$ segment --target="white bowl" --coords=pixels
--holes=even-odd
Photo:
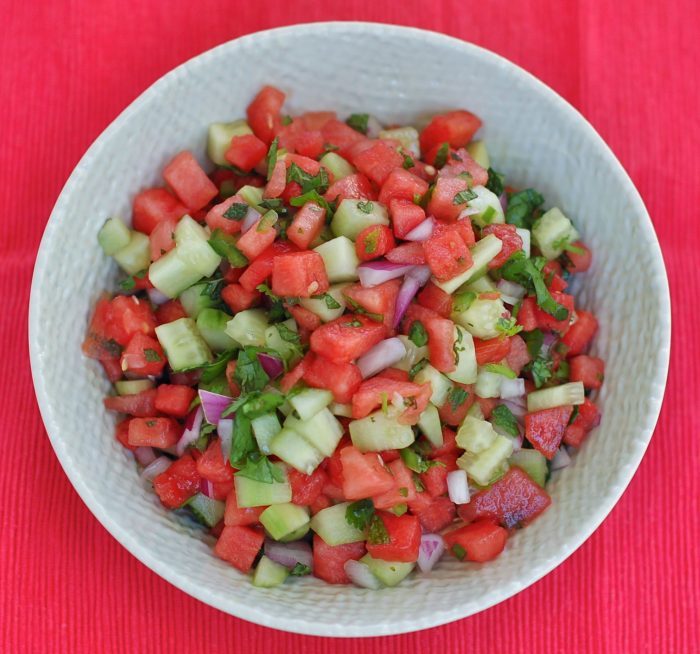
[[[29,316],[32,373],[41,412],[54,449],[74,487],[99,521],[139,560],[183,591],[225,612],[262,625],[300,633],[333,636],[385,635],[424,629],[474,614],[519,592],[557,566],[587,539],[615,505],[638,467],[656,423],[666,381],[670,340],[670,305],[667,280],[657,239],[638,192],[609,148],[581,115],[539,80],[495,54],[447,36],[409,28],[363,23],[319,23],[272,30],[243,37],[200,55],[166,75],[132,103],[94,143],[77,166],[58,199],[42,241],[35,268]],[[544,194],[548,206],[558,205],[573,218],[594,253],[594,266],[579,283],[581,303],[595,312],[601,325],[593,351],[607,361],[606,382],[598,400],[603,412],[602,424],[574,457],[572,466],[554,475],[550,487],[553,506],[529,527],[513,535],[500,559],[481,566],[445,559],[431,575],[415,574],[398,587],[375,592],[303,578],[270,590],[253,588],[249,579],[213,555],[209,545],[161,508],[154,495],[139,479],[134,462],[112,436],[115,417],[104,410],[101,400],[110,388],[98,364],[81,356],[80,346],[95,299],[116,282],[116,268],[101,252],[96,240],[98,228],[110,213],[129,218],[131,198],[145,186],[161,183],[160,170],[175,153],[189,147],[203,160],[207,124],[240,116],[256,91],[267,82],[287,91],[289,112],[318,108],[371,112],[388,123],[412,122],[441,110],[464,107],[478,114],[486,124],[482,132],[496,166],[514,186],[534,186]]]

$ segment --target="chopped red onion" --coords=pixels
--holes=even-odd
[[[244,235],[257,221],[261,216],[259,212],[252,207],[249,207],[246,214],[243,219],[241,226],[241,231]]]
[[[363,378],[368,378],[393,365],[402,359],[406,353],[406,348],[399,338],[393,337],[382,341],[377,344],[357,360],[356,364],[359,368]]]
[[[364,263],[358,266],[357,270],[361,285],[365,287],[372,287],[402,276],[411,270],[415,266],[411,265],[393,263],[383,259],[379,259],[374,261]]]
[[[430,278],[431,272],[429,266],[414,266],[412,270],[407,274],[397,296],[393,324],[395,329],[401,321],[408,307],[420,288],[425,285]]]
[[[429,217],[406,234],[404,238],[405,240],[419,242],[425,241],[429,239],[433,233],[435,227],[435,223],[432,217]]]
[[[169,383],[176,385],[184,385],[191,386],[198,383],[201,376],[201,370],[191,370],[193,371],[186,372],[170,373],[169,377],[170,381]]]
[[[206,479],[202,478],[200,482],[200,487],[199,489],[201,493],[210,498],[214,499],[214,486],[212,482]]]
[[[501,204],[503,210],[505,213],[508,207],[508,197],[504,190],[504,192],[499,196],[499,200]]]
[[[156,288],[147,288],[147,294],[151,302],[156,305],[160,305],[170,300],[171,299]]]
[[[143,466],[147,466],[154,461],[157,457],[152,447],[137,447],[134,451],[134,455],[138,462]]]
[[[566,449],[563,446],[558,449],[553,458],[551,462],[551,471],[562,469],[570,465],[571,461],[571,458]]]
[[[147,481],[151,482],[170,467],[172,460],[164,456],[160,456],[144,468],[141,473],[141,477]]]
[[[511,399],[518,398],[525,395],[525,380],[521,378],[514,379],[505,379],[501,382],[500,395],[500,399]]]
[[[199,406],[188,415],[185,424],[185,429],[180,439],[176,445],[175,449],[178,456],[182,456],[187,447],[199,438],[201,426],[204,416],[202,406]]]
[[[379,137],[380,132],[384,129],[383,127],[376,117],[369,114],[366,127],[366,136],[371,139],[375,139]]]
[[[375,590],[381,589],[381,584],[377,578],[372,573],[367,565],[358,561],[350,559],[344,565],[345,572],[352,582],[359,587]]]
[[[284,365],[278,357],[265,353],[259,353],[257,356],[262,367],[268,376],[272,379],[274,379],[284,372]]]
[[[557,338],[553,332],[545,332],[543,336],[542,345],[540,352],[541,355],[545,356],[549,353]]]
[[[270,539],[266,539],[264,545],[264,553],[267,557],[285,567],[292,569],[298,563],[313,568],[313,555],[310,545],[304,541],[295,541],[287,543],[281,543]]]
[[[231,404],[232,400],[230,397],[209,391],[200,389],[199,396],[206,421],[213,425],[217,425],[221,417],[222,412]]]
[[[225,461],[229,461],[232,446],[233,424],[233,418],[223,418],[218,421],[217,427],[217,431],[220,440],[222,455]]]
[[[438,534],[422,534],[417,563],[422,572],[430,572],[434,566],[440,559],[446,548],[443,537]]]
[[[470,498],[467,474],[464,470],[458,469],[448,473],[447,478],[448,492],[450,500],[456,504],[465,504],[469,502]]]
[[[523,397],[519,397],[510,399],[504,401],[504,403],[510,410],[513,414],[516,419],[523,419],[527,411],[526,403],[526,399],[523,395]]]

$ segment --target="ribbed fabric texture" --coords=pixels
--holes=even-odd
[[[699,48],[700,4],[694,1],[589,0],[550,3],[543,0],[452,1],[384,0],[225,2],[218,0],[129,0],[53,1],[1,0],[0,61],[0,276],[2,360],[0,367],[0,499],[0,653],[156,652],[355,653],[590,653],[595,654],[700,652],[700,454],[697,424],[700,346],[696,313],[700,300],[698,208],[700,204]],[[652,215],[665,256],[672,287],[674,339],[670,377],[660,423],[641,468],[612,514],[578,552],[539,583],[500,605],[464,621],[414,634],[383,639],[338,641],[285,634],[248,624],[207,607],[167,584],[129,555],[94,519],[72,489],[49,445],[33,395],[26,342],[28,297],[35,254],[46,220],[65,180],[89,144],[134,97],[172,67],[217,44],[252,31],[285,24],[332,19],[359,19],[413,25],[440,31],[484,45],[531,71],[577,107],[605,138],[630,173]],[[605,211],[590,188],[590,211]],[[464,107],[479,90],[465,88]],[[91,234],[75,234],[75,248]]]

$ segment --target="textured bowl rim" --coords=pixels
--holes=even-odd
[[[660,390],[665,390],[670,355],[671,319],[669,285],[660,246],[650,218],[639,193],[622,165],[602,138],[582,114],[549,87],[524,69],[490,50],[442,33],[410,27],[371,22],[351,21],[334,21],[301,24],[259,31],[234,39],[195,56],[162,76],[128,105],[97,138],[82,157],[65,184],[53,209],[42,238],[35,264],[30,295],[28,332],[31,370],[38,404],[51,444],[69,480],[87,507],[107,531],[139,561],[176,587],[206,604],[242,619],[267,627],[301,634],[323,636],[362,637],[400,634],[438,626],[467,617],[508,599],[539,580],[564,561],[590,537],[618,502],[637,470],[654,432],[663,400],[661,391],[647,403],[644,426],[636,441],[638,445],[627,463],[619,469],[606,499],[561,549],[553,562],[546,562],[523,572],[515,584],[490,590],[478,611],[462,611],[458,605],[453,610],[412,622],[378,623],[367,628],[339,625],[334,630],[310,620],[304,622],[279,615],[274,617],[274,625],[267,611],[238,602],[232,595],[226,606],[193,583],[184,571],[159,558],[127,530],[118,525],[94,497],[59,436],[59,426],[54,419],[54,403],[45,386],[38,344],[42,335],[38,321],[39,310],[36,287],[47,266],[45,252],[79,178],[99,155],[103,144],[136,112],[176,78],[180,71],[195,62],[265,35],[311,35],[318,30],[344,32],[353,31],[366,35],[420,38],[428,48],[435,44],[447,45],[473,56],[491,60],[510,69],[526,83],[530,91],[568,115],[575,129],[594,144],[627,196],[653,255],[653,273],[660,282],[658,288],[660,309],[658,319],[659,366],[653,381]]]

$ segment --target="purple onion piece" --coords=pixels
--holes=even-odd
[[[350,559],[344,565],[345,572],[352,582],[359,587],[375,590],[381,589],[381,584],[377,578],[372,573],[367,565],[358,561]]]
[[[142,478],[147,481],[151,482],[158,476],[167,470],[172,463],[172,460],[164,456],[160,456],[143,469],[141,473]]]
[[[284,365],[278,357],[265,353],[259,353],[257,356],[262,367],[268,376],[272,379],[274,379],[284,372]]]
[[[406,355],[406,348],[399,338],[393,337],[382,341],[377,344],[357,360],[356,364],[362,374],[363,378],[371,377],[401,360]]]
[[[264,552],[267,557],[285,567],[292,569],[298,563],[313,568],[313,554],[310,545],[304,541],[295,541],[288,543],[282,543],[266,538],[264,546]]]
[[[230,397],[205,390],[199,389],[199,395],[205,419],[211,424],[217,425],[223,412],[232,401]]]
[[[434,566],[440,559],[446,548],[444,539],[438,534],[422,534],[417,563],[422,572],[430,572]]]
[[[363,287],[373,287],[404,275],[414,268],[414,265],[392,263],[384,259],[377,260],[364,263],[358,266],[357,271],[359,276],[360,282]]]
[[[201,425],[204,417],[203,409],[200,405],[188,415],[185,424],[185,429],[180,439],[176,445],[175,449],[178,456],[182,456],[182,455],[189,445],[196,441],[200,434]]]
[[[393,324],[394,328],[398,327],[409,305],[421,287],[425,285],[430,278],[431,272],[429,266],[415,266],[406,276],[397,296]]]

